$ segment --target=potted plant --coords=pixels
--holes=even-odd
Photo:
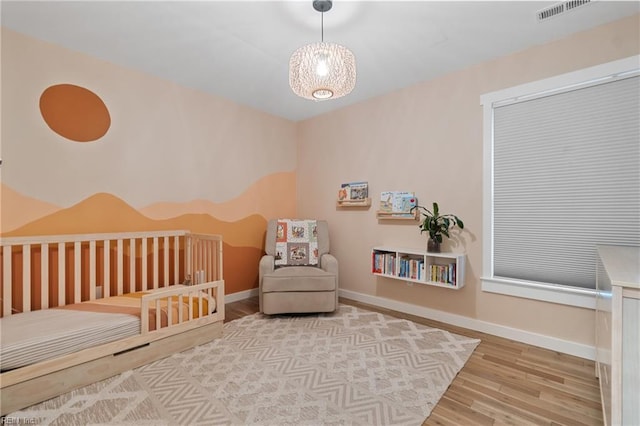
[[[412,213],[417,208],[421,216],[420,233],[429,232],[429,238],[427,248],[428,252],[440,252],[440,245],[443,240],[443,236],[450,237],[449,230],[457,226],[461,229],[464,229],[464,222],[454,214],[440,214],[438,204],[434,201],[432,210],[427,209],[426,207],[417,205],[411,209]]]

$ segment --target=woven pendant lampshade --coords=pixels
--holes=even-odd
[[[313,100],[323,100],[341,97],[350,93],[356,85],[356,70],[355,57],[349,49],[341,45],[323,41],[309,44],[298,48],[291,56],[289,66],[289,79],[292,90],[300,97]],[[326,0],[317,0],[313,2],[314,9],[323,13],[331,8],[333,2]],[[323,20],[322,22],[322,39],[323,37]]]

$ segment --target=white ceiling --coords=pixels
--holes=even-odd
[[[350,47],[356,57],[358,74],[355,90],[344,98],[319,102],[300,99],[288,87],[288,63],[291,53],[303,44],[320,40],[320,13],[313,9],[311,0],[287,1],[120,1],[2,1],[0,10],[2,26],[118,64],[139,70],[279,116],[296,121],[339,108],[485,61],[512,53],[640,12],[640,1],[616,1],[598,0],[540,23],[536,19],[536,12],[558,2],[494,1],[362,1],[334,0],[333,7],[324,17],[324,39]]]

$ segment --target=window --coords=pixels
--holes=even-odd
[[[639,56],[489,94],[483,96],[485,161],[484,208],[485,232],[483,274],[483,290],[585,307],[594,307],[596,244],[640,245],[640,95]]]

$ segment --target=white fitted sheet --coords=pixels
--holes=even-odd
[[[72,353],[94,346],[114,341],[139,334],[140,330],[140,319],[133,315],[76,311],[72,310],[56,308],[16,314],[0,319],[0,370],[4,371],[21,367],[45,360]]]

